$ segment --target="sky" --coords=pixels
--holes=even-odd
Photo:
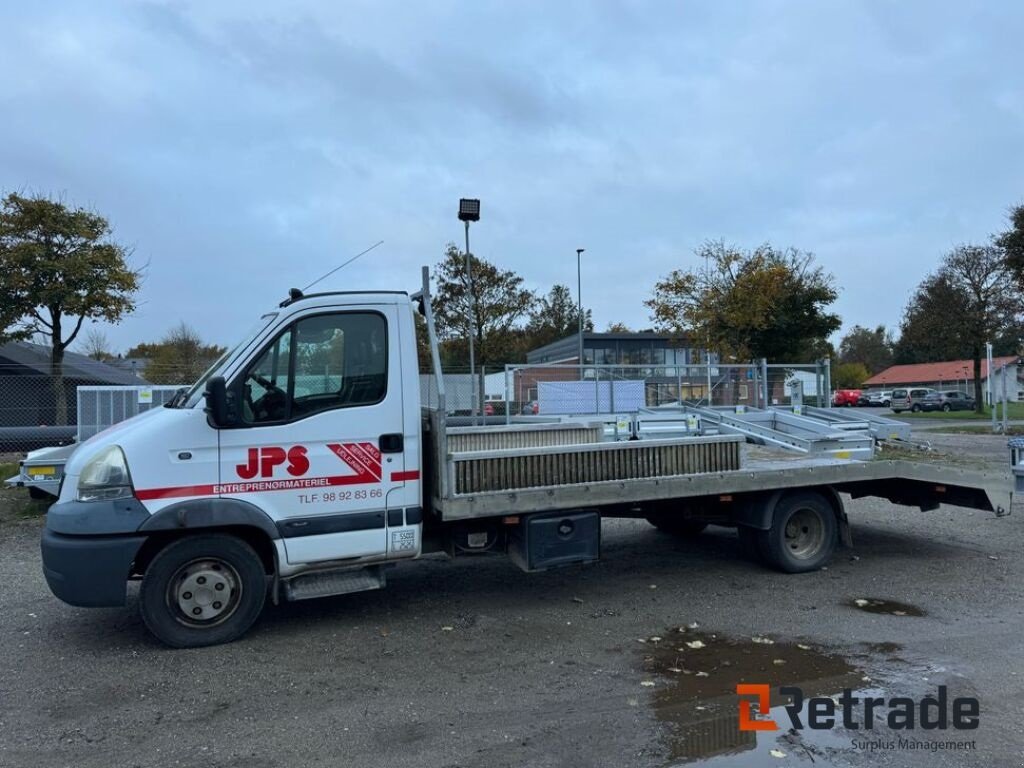
[[[837,1],[465,3],[436,0],[425,3],[200,0],[196,2],[12,2],[0,2],[0,191],[54,195],[104,214],[145,274],[138,310],[116,327],[104,327],[115,351],[158,338],[183,319],[212,342],[230,344],[293,286],[301,287],[379,240],[384,244],[318,285],[318,289],[417,289],[420,265],[437,263],[448,241],[463,242],[457,199],[480,197],[482,217],[470,230],[473,253],[522,274],[529,286],[545,293],[556,282],[576,286],[576,248],[583,247],[583,297],[599,329],[616,320],[637,328],[651,325],[644,303],[657,279],[673,269],[696,266],[694,248],[712,238],[750,249],[763,242],[810,251],[836,279],[844,328],[896,324],[914,287],[955,244],[983,241],[1005,227],[1008,208],[1024,201],[1024,2]]]

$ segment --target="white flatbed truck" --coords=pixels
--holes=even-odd
[[[75,606],[125,605],[128,580],[140,580],[139,605],[146,626],[168,646],[191,647],[231,641],[249,629],[267,601],[298,600],[384,587],[387,567],[434,552],[462,555],[503,552],[527,572],[598,560],[602,517],[644,517],[671,534],[695,534],[708,524],[737,527],[742,547],[771,567],[794,573],[819,569],[850,535],[840,495],[875,496],[927,510],[944,503],[1008,514],[1012,498],[1009,476],[916,462],[744,457],[742,436],[716,435],[609,441],[600,422],[452,425],[447,418],[442,384],[437,408],[421,405],[414,313],[425,315],[437,380],[443,383],[425,268],[419,292],[326,293],[304,296],[295,290],[193,386],[162,408],[147,411],[82,443],[68,460],[57,501],[49,510],[42,540],[43,572],[54,595]]]

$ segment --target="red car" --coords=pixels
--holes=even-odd
[[[835,391],[832,400],[832,405],[838,407],[843,406],[850,407],[857,406],[863,392],[859,389],[841,389]]]

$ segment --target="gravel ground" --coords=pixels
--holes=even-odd
[[[1006,518],[947,506],[927,514],[871,500],[848,501],[856,548],[841,551],[828,569],[796,577],[771,572],[739,557],[733,532],[717,528],[692,541],[673,539],[636,520],[605,522],[602,563],[591,567],[525,575],[503,558],[448,560],[430,557],[394,570],[386,590],[269,608],[251,633],[233,645],[188,651],[168,651],[149,638],[132,604],[126,609],[88,610],[66,607],[49,594],[39,569],[40,518],[16,493],[4,492],[0,505],[0,766],[487,766],[659,766],[695,760],[712,765],[1021,765],[1024,758],[1024,611],[1022,607],[1024,509]],[[863,732],[832,731],[737,739],[734,699],[692,686],[691,680],[730,689],[745,662],[756,681],[805,684],[833,694],[849,680],[886,695],[920,696],[948,683],[950,696],[975,695],[981,702],[981,725],[974,732],[916,732],[915,739],[975,739],[973,752],[869,751],[851,745]],[[1002,466],[1006,442],[997,437],[935,436],[944,449]],[[923,616],[866,613],[852,604],[860,598],[889,599],[921,610]],[[668,645],[699,636],[706,648],[674,652]],[[776,646],[750,642],[751,637],[774,639]],[[806,663],[793,649],[808,646]],[[895,738],[883,728],[871,738]]]

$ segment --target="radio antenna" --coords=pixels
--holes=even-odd
[[[383,244],[384,240],[381,240],[357,254],[325,274],[302,289],[303,292],[355,261],[359,258]]]

